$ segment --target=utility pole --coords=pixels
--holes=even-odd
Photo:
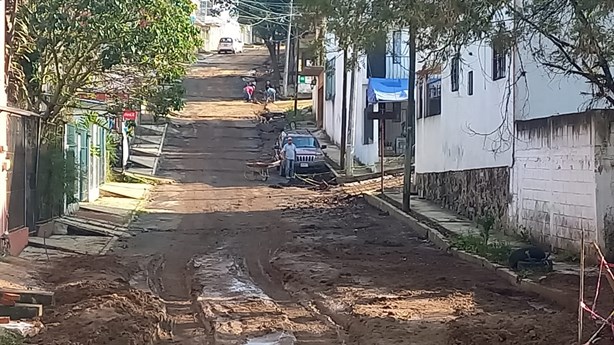
[[[409,65],[408,88],[408,108],[406,114],[405,124],[406,136],[406,142],[404,168],[403,201],[403,210],[407,212],[410,210],[411,177],[412,155],[412,143],[414,138],[415,124],[414,126],[415,116],[415,97],[414,93],[415,87],[416,50],[415,33],[412,25],[409,29]]]
[[[294,0],[290,0],[290,11],[288,29],[286,44],[285,52],[286,52],[285,66],[283,78],[283,91],[285,96],[288,96],[289,69],[290,65],[290,51],[291,37],[293,21]]]
[[[295,118],[298,114],[298,87],[300,79],[299,69],[300,61],[300,34],[298,34],[298,26],[297,29],[297,33],[295,47],[296,45],[296,73],[295,84],[294,105],[294,112]]]
[[[353,176],[354,158],[354,115],[356,98],[355,95],[355,89],[356,69],[355,62],[356,55],[353,49],[352,52],[352,56],[351,65],[352,67],[350,83],[350,91],[349,107],[347,117],[347,139],[346,143],[347,145],[345,163],[346,164],[345,168],[347,176]]]
[[[340,162],[340,167],[345,170],[346,164],[345,159],[347,139],[347,119],[348,115],[347,110],[347,77],[348,55],[348,50],[346,47],[343,52],[343,79],[342,106],[342,114],[341,129]]]

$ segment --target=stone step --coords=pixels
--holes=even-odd
[[[43,305],[41,304],[17,303],[11,306],[0,305],[0,316],[8,316],[12,320],[32,319],[40,317],[43,315]]]
[[[22,290],[14,289],[0,289],[0,295],[6,293],[15,294],[19,296],[16,301],[17,303],[34,304],[40,304],[44,306],[49,306],[54,305],[54,293],[47,291]]]

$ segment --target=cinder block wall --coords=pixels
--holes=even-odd
[[[602,126],[610,123],[601,119],[604,113],[598,112],[588,112],[520,122],[516,123],[517,138],[511,183],[512,199],[510,207],[510,220],[520,230],[528,232],[534,240],[553,247],[575,251],[579,251],[582,232],[587,243],[595,241],[605,248],[610,247],[605,241],[602,221],[599,220],[599,209],[606,203],[612,204],[614,196],[611,192],[603,198],[596,198],[600,187],[598,167],[604,164],[597,154],[601,141],[608,148],[610,130]],[[605,133],[598,139],[600,131]],[[608,190],[612,181],[608,181]]]

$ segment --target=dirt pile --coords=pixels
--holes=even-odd
[[[121,345],[139,345],[152,344],[161,337],[167,336],[159,325],[166,324],[166,314],[163,302],[149,293],[131,288],[127,280],[132,270],[110,257],[98,258],[97,259],[80,257],[62,260],[54,263],[53,268],[45,273],[46,281],[56,285],[56,306],[46,310],[43,320],[46,330],[29,342],[33,344],[58,345],[90,345],[98,344]]]

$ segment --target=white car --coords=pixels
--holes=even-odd
[[[218,46],[218,54],[226,53],[230,53],[234,54],[243,52],[243,42],[240,40],[227,37],[225,37],[220,39]]]

